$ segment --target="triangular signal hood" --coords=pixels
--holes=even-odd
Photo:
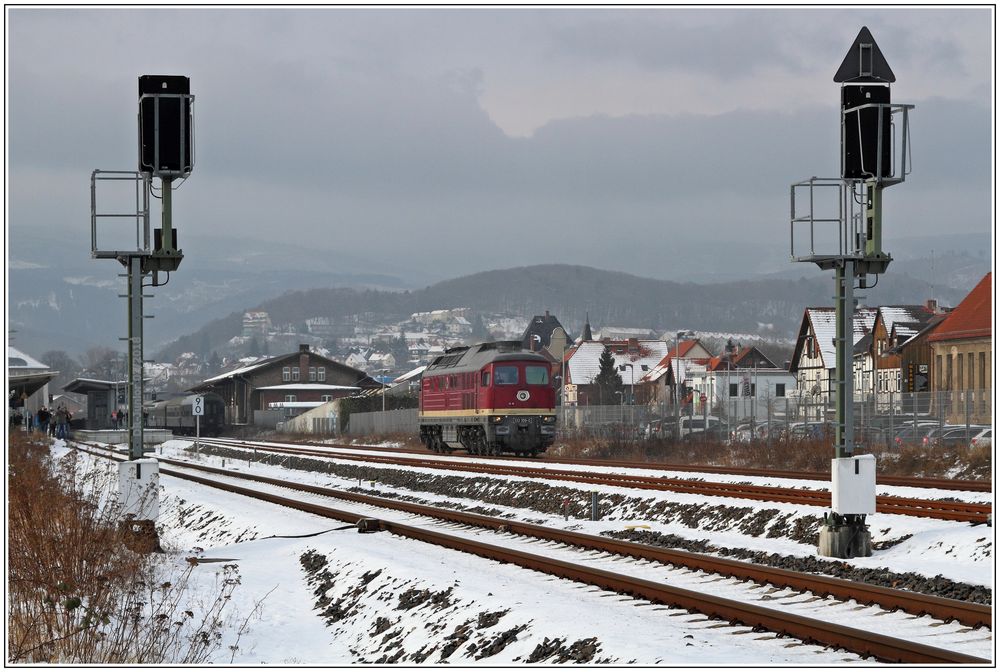
[[[834,81],[840,83],[848,83],[881,82],[890,83],[895,81],[895,76],[867,27],[862,27],[834,77]]]

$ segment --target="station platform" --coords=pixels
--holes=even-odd
[[[104,430],[74,430],[72,434],[73,438],[80,441],[89,441],[116,445],[128,443],[128,430],[118,430],[106,429]],[[143,434],[143,446],[158,445],[174,438],[171,430],[159,429],[144,429]]]

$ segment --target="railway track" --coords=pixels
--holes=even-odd
[[[577,482],[592,486],[604,486],[669,491],[695,495],[726,497],[795,504],[828,508],[832,500],[827,490],[802,490],[798,488],[714,482],[676,478],[587,472],[540,467],[503,465],[492,461],[461,461],[427,457],[401,458],[393,456],[338,452],[336,448],[325,449],[292,447],[228,439],[205,439],[202,444],[243,449],[258,449],[288,454],[399,466],[404,465],[414,467],[474,473]],[[961,522],[982,523],[988,521],[993,507],[987,504],[922,499],[880,495],[876,499],[876,512],[931,518]]]
[[[899,609],[915,614],[928,614],[943,620],[953,619],[968,625],[992,627],[991,609],[985,606],[778,569],[692,553],[654,548],[622,541],[463,512],[453,511],[344,491],[161,458],[163,463],[185,469],[291,489],[301,493],[310,493],[496,531],[535,538],[702,571],[869,604],[876,603],[888,610]],[[794,637],[804,641],[839,647],[890,662],[919,663],[960,663],[989,664],[987,660],[959,653],[741,602],[503,547],[422,528],[379,519],[365,524],[400,535],[583,582],[627,594]],[[358,524],[365,516],[168,468],[160,468],[162,473],[304,511]],[[125,458],[102,449],[83,451],[102,457]]]
[[[562,464],[579,466],[583,465],[622,468],[701,473],[740,476],[781,478],[803,480],[830,481],[830,472],[769,470],[745,467],[733,468],[710,465],[698,465],[663,463],[638,462],[618,460],[584,459],[556,459],[544,455],[536,458],[509,456],[475,456],[481,460],[523,461],[527,463]],[[992,482],[987,480],[969,480],[883,475],[877,475],[877,485],[973,492],[992,492]],[[282,443],[298,444],[304,447],[324,447],[357,450],[373,450],[421,456],[428,456],[426,449],[395,448],[349,444],[318,444],[306,441],[289,440]]]

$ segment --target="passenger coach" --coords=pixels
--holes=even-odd
[[[438,452],[449,452],[462,446],[471,454],[492,455],[511,453],[519,455],[538,455],[554,442],[556,428],[555,391],[550,378],[550,362],[538,353],[522,350],[520,341],[501,341],[449,349],[430,364],[422,374],[419,415],[420,438],[429,449]]]

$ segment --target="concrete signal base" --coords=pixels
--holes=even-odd
[[[859,557],[868,557],[872,555],[872,541],[871,534],[862,517],[849,516],[843,517],[836,514],[829,514],[820,530],[818,549],[819,556],[844,559]]]

